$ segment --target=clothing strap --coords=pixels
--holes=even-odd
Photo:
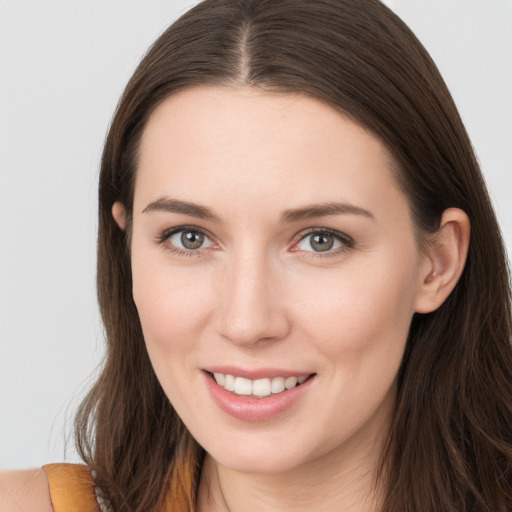
[[[47,476],[53,508],[55,512],[98,512],[99,508],[95,497],[94,480],[88,467],[80,464],[59,463],[42,466]]]

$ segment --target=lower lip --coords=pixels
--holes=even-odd
[[[213,378],[208,373],[204,372],[208,389],[214,401],[224,412],[233,417],[242,421],[257,422],[268,420],[278,416],[282,414],[289,409],[301,398],[307,393],[316,377],[311,377],[302,384],[293,388],[277,394],[273,394],[266,397],[260,398],[238,395],[225,389],[217,384]]]

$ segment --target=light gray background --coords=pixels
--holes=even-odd
[[[71,434],[73,412],[103,354],[102,335],[96,304],[94,285],[96,214],[96,186],[99,158],[105,132],[123,86],[148,46],[174,18],[195,2],[183,0],[0,0],[0,468],[36,466],[64,459],[65,436]],[[455,98],[481,161],[502,225],[509,252],[512,247],[512,141],[512,0],[387,0],[388,4],[411,26],[437,62]],[[69,442],[66,460],[77,459]]]

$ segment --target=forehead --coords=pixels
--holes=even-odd
[[[392,157],[380,140],[346,116],[317,100],[296,94],[267,93],[255,88],[198,87],[183,91],[166,99],[152,114],[144,130],[140,148],[135,190],[135,203],[153,201],[160,196],[177,196],[181,199],[203,202],[220,201],[224,206],[228,198],[231,205],[254,199],[279,199],[283,208],[296,206],[288,203],[304,203],[345,200],[370,202],[385,191],[391,200],[404,199],[391,171]]]

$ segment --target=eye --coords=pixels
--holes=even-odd
[[[170,242],[177,247],[190,250],[195,250],[201,248],[207,238],[203,233],[196,231],[188,230],[184,230],[175,233],[168,238]]]
[[[185,228],[181,227],[166,231],[159,239],[159,242],[164,243],[168,246],[168,249],[174,252],[188,254],[213,246],[214,244],[210,238],[202,231],[196,228]]]
[[[332,253],[336,254],[341,251],[353,246],[353,240],[345,234],[331,230],[317,230],[311,231],[303,236],[295,246],[296,250],[318,253]]]

